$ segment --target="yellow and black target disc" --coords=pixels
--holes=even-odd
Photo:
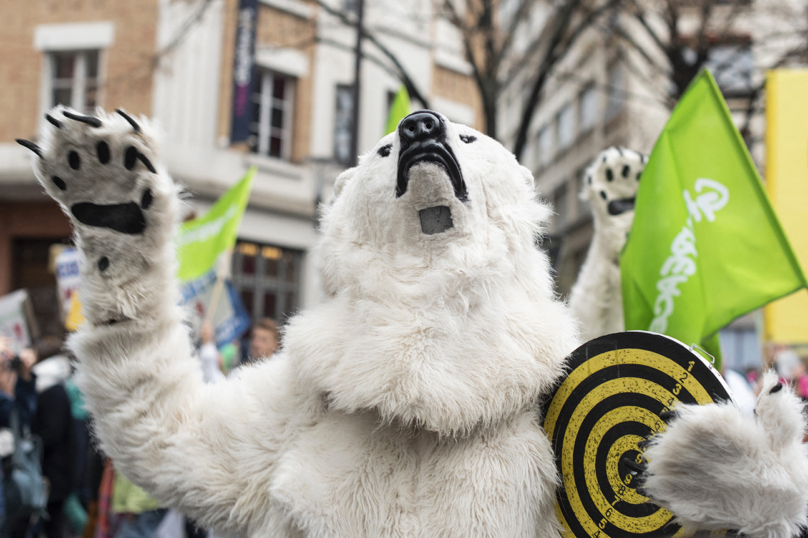
[[[642,462],[642,450],[637,443],[666,428],[660,414],[673,408],[677,403],[702,404],[731,400],[730,392],[720,375],[707,361],[677,340],[653,333],[632,331],[603,336],[580,346],[568,359],[569,374],[557,386],[552,395],[542,406],[544,430],[551,439],[558,469],[563,483],[558,493],[557,514],[562,525],[577,538],[651,538],[670,537],[681,533],[670,512],[654,504],[637,491],[638,483],[624,461]]]

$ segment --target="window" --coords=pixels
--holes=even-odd
[[[353,86],[345,85],[338,85],[336,89],[336,100],[334,134],[334,155],[337,161],[344,165],[351,165],[352,159],[353,111],[353,103],[354,97]]]
[[[747,44],[728,44],[726,45],[716,45],[709,49],[705,66],[712,70],[719,87],[726,96],[747,96],[753,91],[752,76],[754,65],[751,47]]]
[[[50,106],[61,104],[86,113],[92,113],[95,107],[99,105],[98,99],[99,83],[99,50],[88,50],[86,51],[62,51],[49,53],[50,71]]]
[[[582,91],[579,98],[579,132],[585,133],[594,127],[597,121],[598,115],[598,93],[594,84],[589,84]]]
[[[540,166],[545,166],[552,162],[554,155],[553,130],[551,125],[547,125],[541,128],[537,136],[538,146],[538,162]]]
[[[232,271],[234,285],[238,291],[248,313],[256,320],[262,317],[269,317],[281,322],[294,313],[299,301],[302,252],[285,248],[239,240],[234,251]]]
[[[624,70],[621,62],[615,62],[610,68],[608,74],[608,92],[605,113],[605,119],[608,120],[616,116],[622,111],[625,102],[624,85]]]
[[[252,152],[288,160],[291,154],[291,135],[293,119],[293,79],[273,72],[264,70],[258,72],[255,90],[252,96],[253,115],[250,127],[251,134],[250,145]]]
[[[575,135],[574,111],[572,105],[569,103],[562,107],[557,116],[557,124],[558,122],[557,133],[558,141],[557,146],[559,151],[563,151],[572,145]]]

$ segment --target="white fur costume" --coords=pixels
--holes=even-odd
[[[290,537],[557,537],[554,494],[558,483],[550,443],[539,425],[536,402],[563,372],[564,358],[578,343],[571,315],[553,295],[547,257],[533,245],[548,210],[534,199],[532,177],[501,145],[469,128],[440,120],[465,178],[467,201],[460,200],[444,169],[427,162],[411,167],[407,191],[397,196],[396,177],[400,138],[392,133],[336,182],[337,198],[324,215],[319,251],[328,300],[290,321],[283,352],[273,360],[242,368],[235,377],[216,385],[203,385],[177,300],[172,236],[178,213],[177,189],[160,164],[154,131],[144,119],[130,125],[124,117],[103,114],[91,125],[68,118],[54,109],[55,127],[44,123],[41,154],[34,167],[40,181],[73,218],[84,262],[81,298],[88,324],[70,342],[81,362],[82,386],[103,447],[123,473],[161,500],[188,513],[204,525],[243,536]],[[807,499],[806,487],[793,484],[807,465],[798,443],[799,406],[790,401],[758,417],[789,443],[792,465],[773,455],[762,463],[772,482]],[[687,454],[664,455],[676,425],[658,439],[647,485],[653,495],[656,487],[697,526],[738,515],[719,506],[707,516],[688,509],[687,488],[704,478],[689,473],[684,488],[665,472],[666,460],[689,461]],[[769,525],[755,526],[752,536],[784,538],[805,510],[767,504]],[[453,226],[442,233],[421,233],[419,209],[448,206]],[[708,446],[734,440],[737,432],[720,430]],[[747,497],[756,498],[755,477],[747,473]],[[774,398],[794,398],[782,390]]]
[[[619,256],[631,227],[634,216],[634,202],[641,174],[645,167],[647,157],[635,151],[613,147],[600,153],[585,172],[586,181],[580,195],[582,200],[588,201],[592,209],[594,221],[594,233],[586,259],[580,270],[577,280],[570,293],[569,304],[574,315],[581,323],[584,340],[624,330]]]

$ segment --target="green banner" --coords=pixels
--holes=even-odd
[[[768,199],[756,169],[711,73],[705,70],[693,82],[672,114],[655,146],[643,175],[637,198],[634,224],[620,261],[626,330],[647,330],[672,336],[687,344],[699,344],[713,354],[721,353],[715,334],[734,319],[805,286],[806,279]]]
[[[251,192],[252,181],[257,170],[253,166],[238,183],[221,196],[210,210],[203,216],[184,223],[181,227],[176,239],[177,253],[179,265],[178,277],[182,282],[198,278],[212,269],[221,253],[234,246],[239,226]]]
[[[399,122],[410,113],[410,102],[408,93],[405,86],[402,85],[400,89],[397,93],[391,106],[388,117],[385,134],[389,134],[396,130]]]

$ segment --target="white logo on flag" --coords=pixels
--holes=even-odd
[[[706,218],[708,222],[714,222],[716,212],[725,207],[729,200],[729,190],[722,184],[714,180],[706,178],[698,178],[695,183],[695,189],[696,193],[701,193],[694,199],[686,188],[683,192],[684,199],[689,213],[697,223],[701,221],[702,215]],[[712,189],[701,194],[705,188]]]
[[[698,255],[694,230],[694,222],[699,223],[703,218],[710,223],[715,221],[716,213],[726,206],[729,200],[729,191],[726,186],[714,180],[706,178],[698,178],[694,186],[697,195],[695,199],[687,189],[682,192],[689,215],[685,225],[673,240],[670,250],[671,254],[664,262],[660,270],[661,279],[656,284],[658,294],[654,303],[654,317],[649,326],[649,331],[665,334],[667,329],[669,316],[674,312],[674,298],[682,295],[678,285],[685,283],[696,273],[698,267],[695,260]]]

